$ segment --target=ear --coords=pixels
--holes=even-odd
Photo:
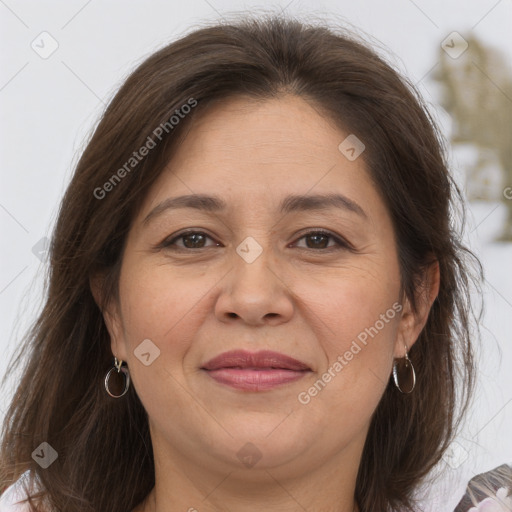
[[[436,260],[427,267],[424,272],[420,283],[416,291],[415,301],[416,303],[416,311],[412,307],[409,298],[405,297],[395,347],[395,358],[403,358],[405,355],[406,345],[408,351],[412,347],[417,340],[428,319],[431,307],[439,292],[440,282],[440,277],[439,262]]]
[[[121,360],[127,360],[126,355],[124,339],[124,334],[122,318],[118,301],[113,298],[105,303],[104,290],[105,276],[102,274],[98,274],[90,278],[89,282],[92,295],[102,314],[103,318],[111,339],[111,349],[114,356]]]

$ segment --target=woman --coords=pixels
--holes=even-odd
[[[4,489],[25,473],[41,488],[42,510],[133,512],[295,510],[350,512],[416,510],[415,491],[446,450],[466,409],[473,384],[468,255],[450,221],[450,209],[460,195],[447,170],[439,132],[412,86],[363,43],[328,28],[273,17],[199,29],[153,54],[128,78],[106,110],[80,160],[64,198],[52,240],[48,294],[45,307],[23,348],[30,356],[4,424],[0,484]]]

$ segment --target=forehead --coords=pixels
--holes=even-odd
[[[285,171],[288,166],[295,164],[297,169],[325,164],[333,163],[333,156],[338,156],[338,145],[347,135],[334,125],[331,119],[323,115],[313,103],[297,96],[287,95],[275,99],[259,100],[243,97],[232,98],[214,106],[201,116],[192,127],[174,159],[174,166],[181,162],[199,161],[207,153],[214,153],[226,162],[236,157],[238,161],[238,166],[242,171],[245,162],[271,166],[283,166]]]
[[[362,205],[377,206],[380,199],[369,176],[363,158],[349,160],[338,147],[351,133],[341,130],[312,103],[296,96],[289,95],[264,101],[240,97],[230,99],[210,107],[192,125],[164,171],[150,191],[143,207],[144,218],[156,204],[170,197],[194,194],[208,194],[223,197],[228,206],[275,209],[282,205],[283,198],[290,195],[329,194],[338,193]]]

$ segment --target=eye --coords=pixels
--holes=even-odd
[[[310,244],[306,242],[306,247],[301,248],[316,250],[321,249],[335,250],[340,249],[352,249],[351,245],[346,241],[340,237],[336,236],[329,231],[321,230],[316,230],[305,233],[299,240],[309,240]],[[329,241],[335,242],[329,246]]]
[[[187,250],[202,249],[222,245],[214,241],[214,244],[206,245],[208,239],[213,241],[212,237],[204,232],[200,231],[189,230],[164,240],[157,248],[167,248],[173,250]],[[328,251],[342,249],[353,250],[352,246],[344,239],[328,231],[322,230],[316,230],[305,233],[297,240],[299,241],[304,239],[310,241],[306,243],[306,247],[299,247],[308,250],[316,250],[323,249]],[[328,244],[334,242],[330,245]]]
[[[174,245],[178,249],[200,249],[210,247],[213,245],[207,246],[205,244],[207,239],[213,240],[210,236],[203,232],[190,230],[190,231],[183,232],[173,237],[165,240],[160,244],[159,248],[170,248]],[[176,241],[182,241],[182,244],[176,244]],[[219,243],[215,242],[214,246],[219,246]]]

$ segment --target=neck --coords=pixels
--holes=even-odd
[[[155,469],[156,485],[143,503],[132,512],[172,512],[179,510],[190,512],[217,512],[221,510],[235,510],[239,512],[252,512],[256,510],[264,510],[268,512],[295,512],[299,510],[321,510],[327,512],[359,512],[354,499],[357,465],[339,463],[329,468],[329,461],[316,468],[309,468],[302,476],[290,475],[290,467],[245,470],[241,469],[222,471],[207,470],[186,464],[180,465],[178,470],[167,461],[177,459],[168,457],[166,461],[155,461]]]
[[[168,503],[162,504],[162,500],[157,498],[155,488],[146,499],[131,512],[170,512],[175,509],[176,505]],[[326,512],[361,512],[356,502],[353,499],[345,505],[339,504],[334,505],[330,508],[321,508]],[[181,509],[189,512],[217,512],[222,509],[214,507],[211,503],[204,503],[200,500],[200,509],[192,507]],[[274,509],[281,511],[296,511],[298,505],[304,510],[314,510],[309,508],[305,508],[292,497],[290,497],[292,502],[289,507],[285,508],[281,507]],[[248,508],[236,509],[237,510],[249,510],[254,511],[255,503],[254,500]],[[228,507],[224,504],[224,509],[229,510],[235,510]],[[263,505],[257,505],[259,509]],[[205,500],[209,500],[206,496]],[[189,500],[190,504],[193,501]],[[272,504],[275,508],[275,503]],[[274,510],[267,508],[269,510]]]
[[[274,451],[253,466],[248,468],[228,458],[218,457],[223,453],[210,453],[168,443],[165,437],[150,426],[155,459],[155,486],[145,500],[132,512],[216,512],[223,510],[246,512],[261,510],[268,512],[295,512],[299,510],[321,510],[325,512],[354,512],[359,510],[354,500],[357,475],[367,432],[363,430],[353,442],[337,451],[319,449],[319,444],[304,444],[294,458],[283,459]]]

